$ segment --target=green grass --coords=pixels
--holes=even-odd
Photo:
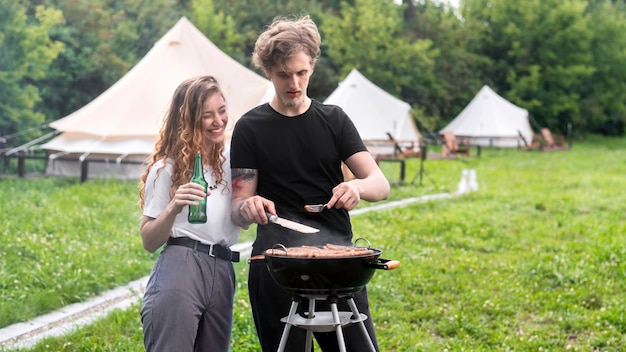
[[[71,303],[81,301],[129,280],[148,274],[155,257],[142,249],[138,232],[139,212],[136,197],[136,185],[128,182],[112,181],[92,181],[82,184],[75,180],[55,178],[37,178],[33,179],[0,179],[0,211],[4,218],[0,227],[2,242],[0,249],[0,327],[28,319]]]
[[[455,191],[463,168],[474,168],[477,173],[480,191],[463,196],[363,214],[353,217],[354,236],[367,238],[374,247],[383,249],[383,258],[401,260],[401,267],[393,271],[378,271],[368,286],[370,302],[382,351],[621,351],[626,349],[626,318],[624,314],[626,277],[624,233],[626,226],[626,139],[593,138],[576,143],[571,151],[542,153],[513,150],[482,149],[481,158],[461,158],[454,160],[427,160],[421,187],[415,184],[393,185],[391,200],[430,194]],[[7,218],[1,228],[3,241],[0,251],[0,317],[6,321],[20,321],[148,274],[155,257],[142,250],[137,228],[139,215],[134,184],[117,181],[90,181],[84,184],[60,179],[28,179],[24,180],[0,180],[0,191],[3,201],[0,207]],[[130,310],[116,311],[104,319],[60,338],[47,339],[27,351],[136,351],[142,349],[138,302]],[[259,351],[246,293],[247,265],[243,262],[236,265],[238,281],[232,351]],[[411,160],[407,166],[407,181],[411,181],[419,168],[419,160]],[[396,165],[382,164],[385,173],[395,180]],[[242,234],[242,239],[252,239],[251,229]]]

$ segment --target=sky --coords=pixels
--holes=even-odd
[[[448,3],[452,6],[456,8],[460,7],[459,6],[459,1],[461,0],[434,0],[434,1],[442,3]],[[394,0],[396,3],[401,4],[402,2],[402,0]]]
[[[440,1],[434,0],[441,3],[448,3],[452,6],[456,8],[460,7],[459,6],[459,1],[461,0],[438,0]]]

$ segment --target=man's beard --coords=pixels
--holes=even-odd
[[[304,96],[298,96],[300,97],[292,98],[291,97],[281,98],[281,99],[284,106],[290,108],[298,107],[300,105],[305,102]]]

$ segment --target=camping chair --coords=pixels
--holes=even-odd
[[[543,138],[541,135],[533,134],[532,139],[530,143],[527,142],[523,135],[521,131],[518,131],[520,137],[524,144],[523,147],[524,150],[541,150],[543,146],[544,142],[543,143]]]
[[[390,142],[394,144],[394,154],[400,157],[406,158],[415,157],[421,157],[422,152],[418,145],[417,147],[414,142],[406,143],[402,143],[398,141],[388,132],[386,133]]]
[[[541,134],[545,143],[544,144],[542,150],[567,150],[570,148],[564,145],[565,139],[563,135],[553,135],[549,128],[541,128]]]
[[[443,133],[442,156],[447,157],[454,157],[456,154],[469,156],[470,150],[469,142],[464,144],[464,145],[460,147],[456,137],[451,131],[445,131]]]

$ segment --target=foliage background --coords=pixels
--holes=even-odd
[[[40,135],[47,123],[67,115],[85,105],[123,76],[181,16],[186,16],[221,49],[251,69],[250,58],[256,35],[276,16],[311,15],[321,28],[323,42],[323,54],[310,85],[310,96],[323,101],[352,68],[357,68],[377,85],[411,104],[420,130],[438,130],[454,118],[485,83],[511,102],[530,110],[533,128],[548,127],[556,133],[565,133],[570,122],[578,136],[592,133],[623,135],[626,118],[626,2],[617,0],[461,0],[458,8],[435,0],[315,0],[151,0],[2,0],[0,4],[0,138],[0,148],[20,145]]]

